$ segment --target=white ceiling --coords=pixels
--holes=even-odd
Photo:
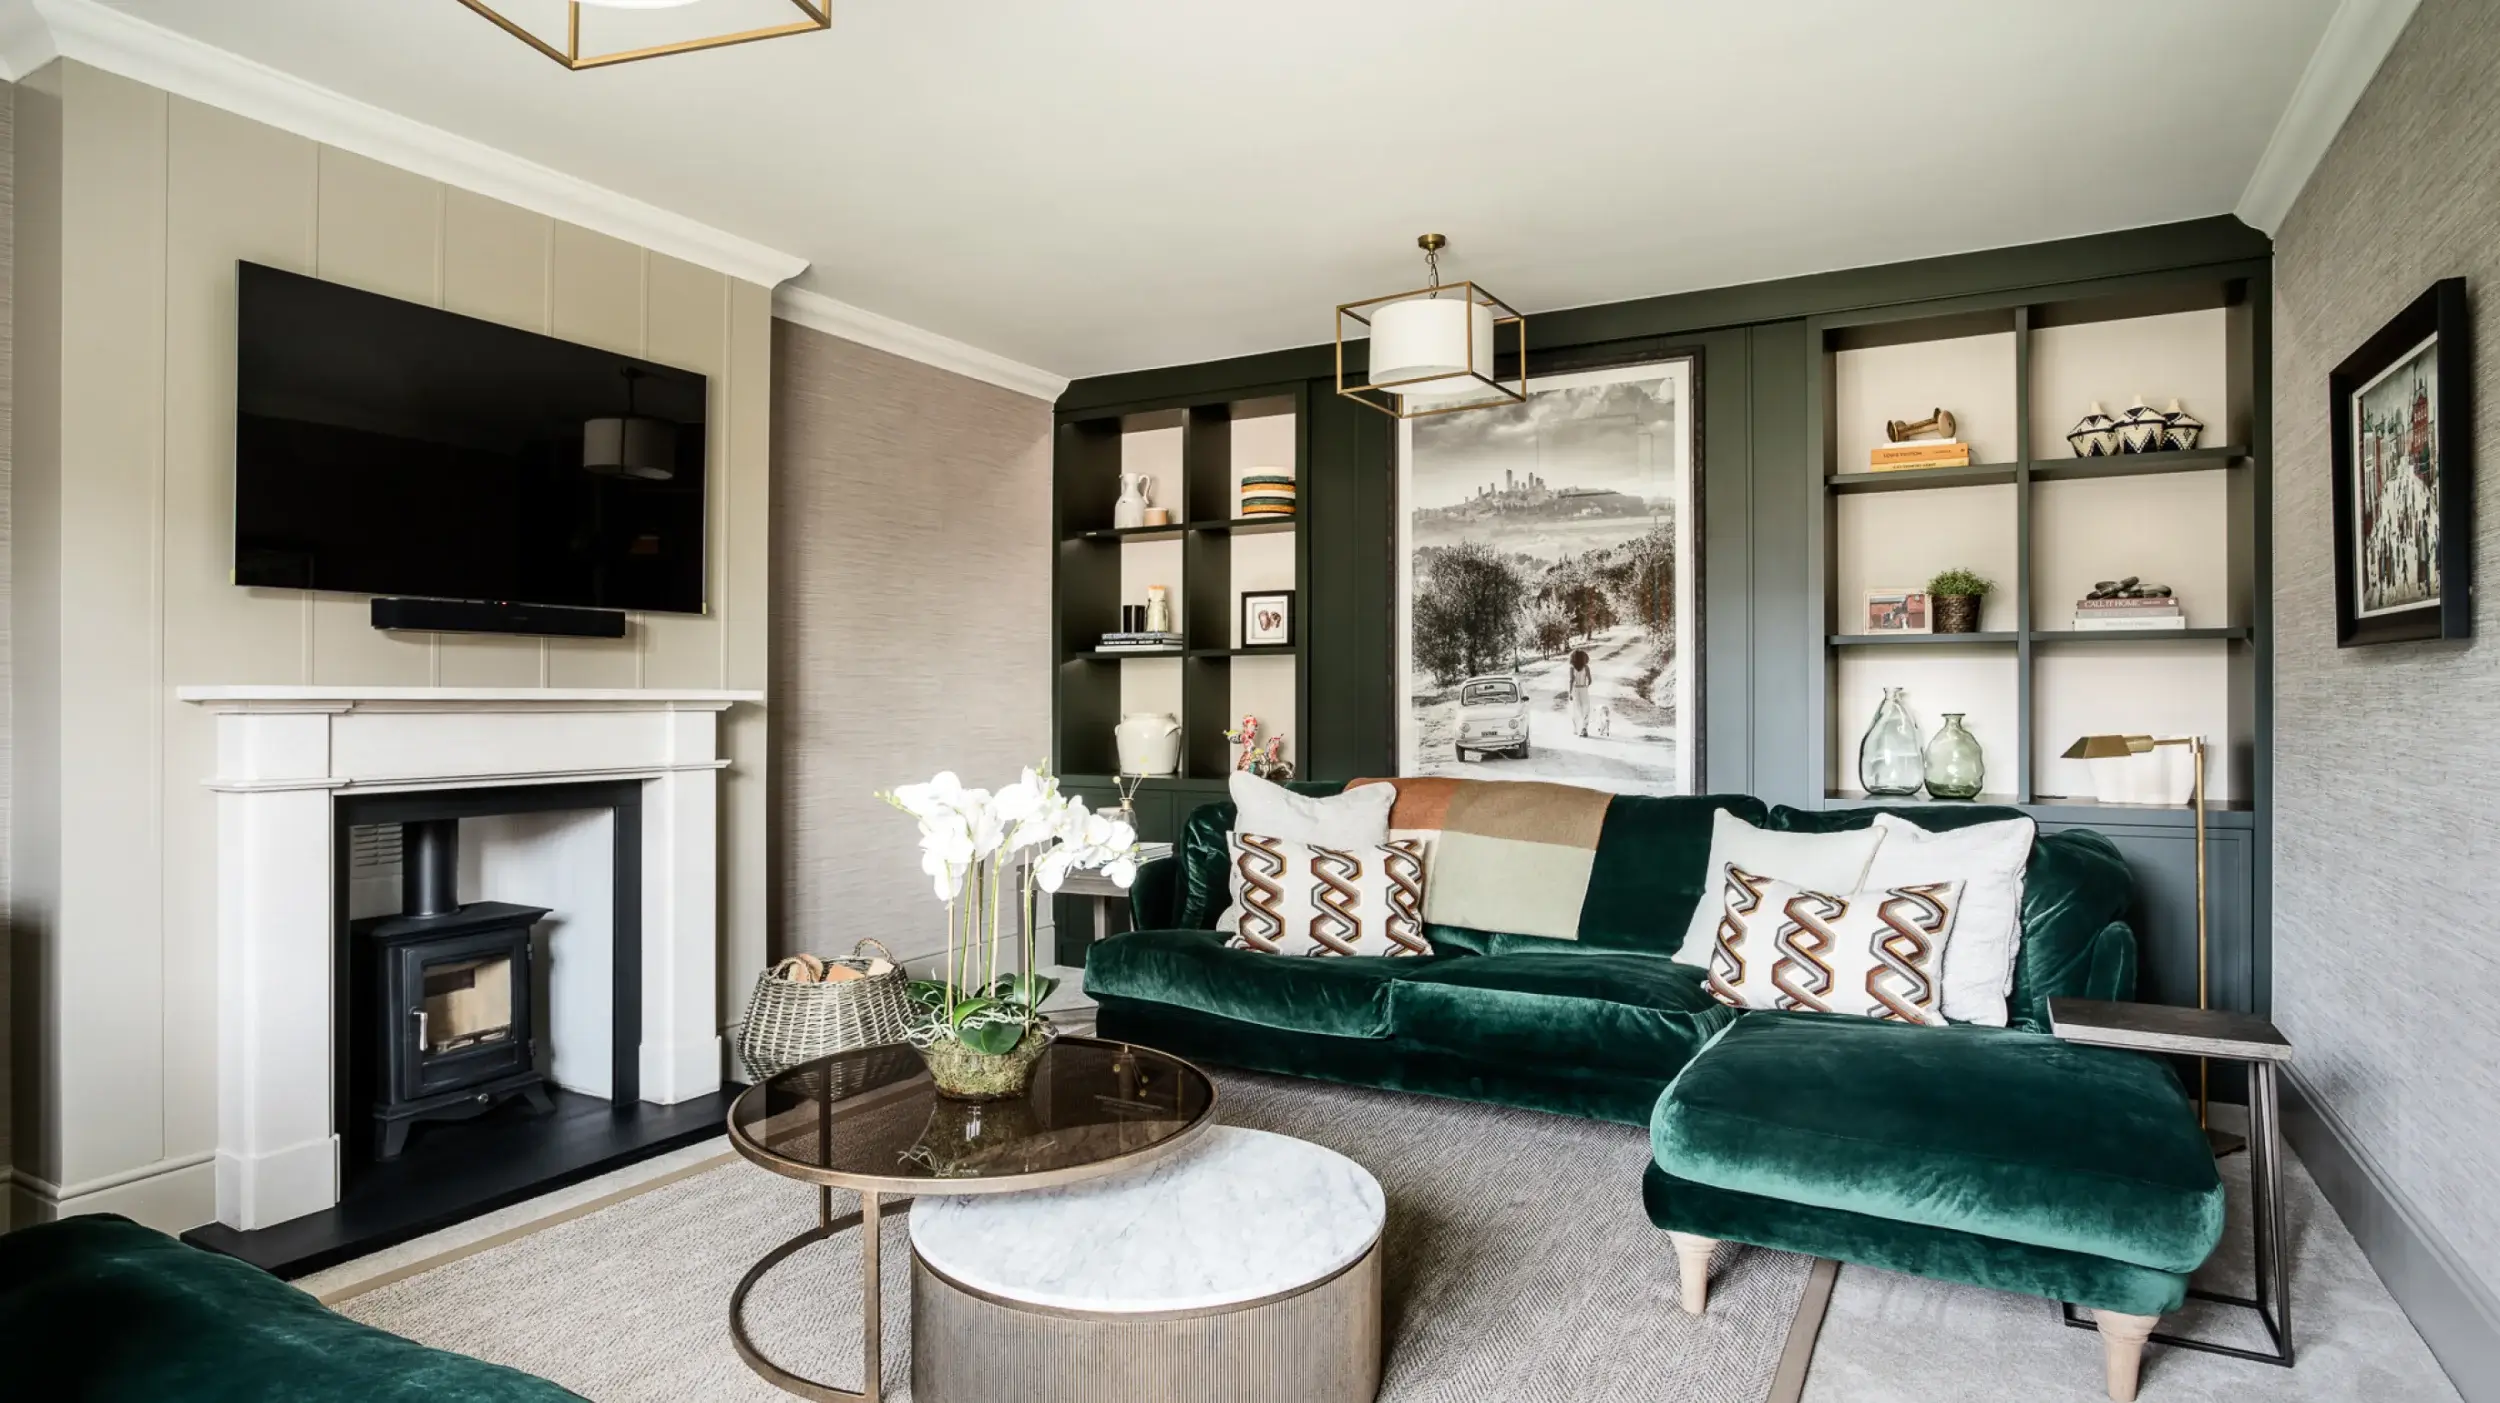
[[[810,261],[800,286],[1064,376],[1096,374],[1326,341],[1332,304],[1417,283],[1416,233],[1447,233],[1451,275],[1475,277],[1528,313],[2214,215],[2237,206],[2338,4],[2330,0],[1612,0],[836,0],[833,31],[571,75],[449,0],[107,0],[113,9]],[[706,0],[674,15],[769,13],[780,0]]]

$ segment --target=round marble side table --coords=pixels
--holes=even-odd
[[[1158,1403],[1181,1397],[1211,1403],[1372,1403],[1380,1383],[1383,1192],[1368,1170],[1332,1150],[1273,1133],[1217,1125],[1189,1147],[1139,1168],[1065,1187],[999,1198],[921,1198],[913,1215],[913,1396],[917,1403],[987,1403],[1004,1387],[1031,1403]]]

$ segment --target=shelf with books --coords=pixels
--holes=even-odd
[[[1863,469],[1830,473],[1825,478],[1826,487],[1835,494],[1854,494],[1944,488],[2012,484],[2016,479],[2018,465],[2011,463],[1982,463],[1964,466],[1876,471]]]
[[[2033,643],[2106,643],[2194,641],[2248,641],[2252,635],[2247,627],[2189,627],[2169,628],[2137,627],[2131,628],[2076,629],[2036,629],[2029,632],[2028,639]]]

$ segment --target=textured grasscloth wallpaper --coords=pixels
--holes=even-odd
[[[2467,276],[2476,331],[2475,436],[2482,448],[2474,570],[2485,598],[2500,584],[2500,186],[2500,7],[2483,0],[2425,0],[2276,237],[2274,597],[2278,644],[2273,946],[2274,1013],[2298,1048],[2295,1066],[2387,1176],[2490,1287],[2500,1288],[2500,1195],[2492,1191],[2493,1162],[2500,1157],[2500,635],[2500,617],[2478,606],[2471,644],[2404,644],[2342,650],[2334,646],[2326,382],[2330,368],[2439,277]]]
[[[875,791],[954,767],[968,783],[993,784],[1049,757],[1050,406],[1044,402],[778,320],[774,328],[770,697],[775,955],[795,949],[847,953],[860,935],[875,935],[907,960],[943,947],[943,915],[920,872],[912,822],[874,798]]]

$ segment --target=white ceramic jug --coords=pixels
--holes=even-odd
[[[1113,525],[1115,529],[1130,529],[1144,525],[1144,513],[1151,504],[1148,497],[1148,476],[1141,473],[1123,473],[1119,475],[1121,492],[1115,503]]]
[[[1126,714],[1115,730],[1120,772],[1125,774],[1157,776],[1174,774],[1178,771],[1181,746],[1181,728],[1176,718],[1168,714],[1138,712]]]

